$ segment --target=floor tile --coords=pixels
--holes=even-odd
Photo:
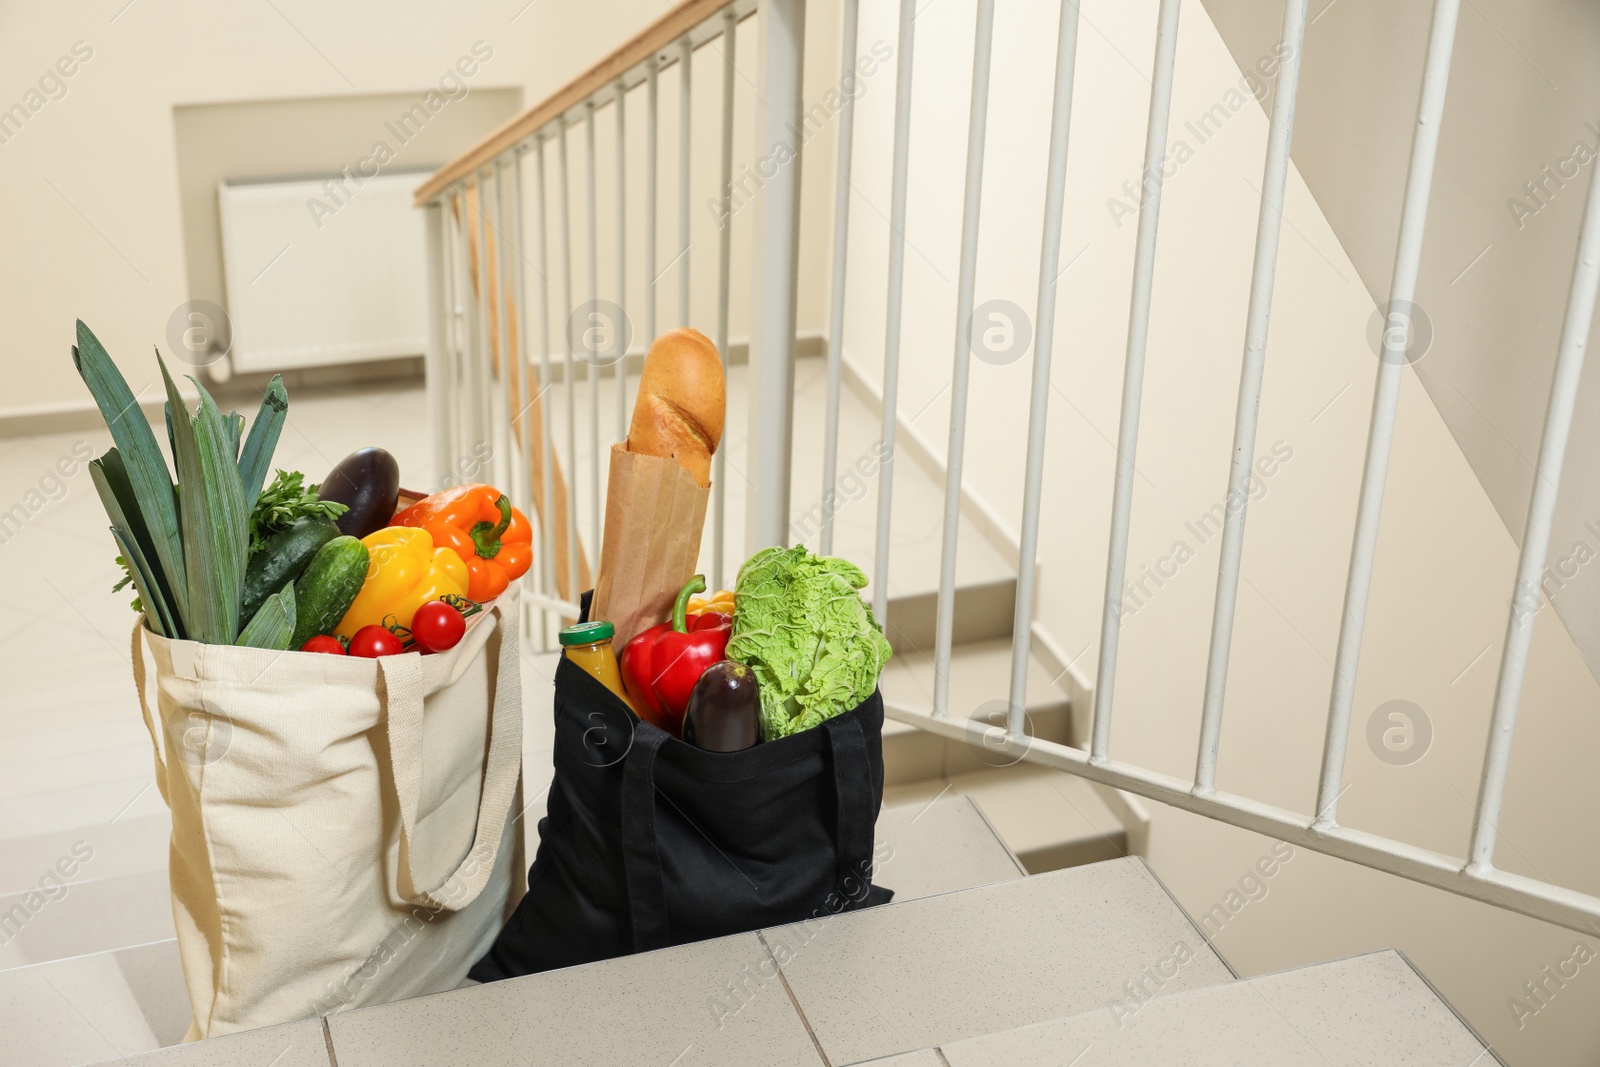
[[[194,1043],[178,1045],[121,1059],[109,1060],[95,1067],[109,1067],[113,1064],[129,1067],[331,1067],[321,1019],[314,1019],[237,1033]]]
[[[567,969],[333,1016],[328,1020],[338,1067],[522,1067],[531,1062],[568,1065],[656,1064],[662,1067],[745,1067],[750,1064],[813,1067],[822,1063],[758,936],[746,934],[615,960],[600,966]]]
[[[0,846],[0,895],[23,891],[60,878],[69,883],[167,870],[171,822],[166,812],[133,818],[124,817],[114,824],[71,828],[25,837],[6,839]]]
[[[874,873],[874,882],[895,890],[897,902],[1022,877],[1025,873],[973,800],[962,796],[948,796],[924,805],[883,808],[876,827],[876,842],[881,858]]]
[[[1164,985],[1162,993],[1230,981],[1230,973],[1139,860],[1125,859],[1041,875],[764,932],[816,1037],[831,1063],[846,1063],[909,1051],[1101,1007],[1127,982],[1162,964],[1184,945],[1188,959]]]
[[[47,962],[174,938],[175,934],[170,889],[166,869],[62,885],[54,882],[0,898],[0,968]]]
[[[1487,1061],[1482,1045],[1397,953],[1383,952],[1143,1002],[1130,998],[1084,1015],[946,1045],[940,1050],[951,1067],[1062,1067],[1079,1062],[1108,1067],[1180,1062],[1195,1067],[1273,1067],[1290,1062],[1337,1067],[1401,1064],[1411,1067],[1458,1067]]]
[[[78,827],[103,825],[123,819],[161,814],[167,810],[157,789],[152,769],[141,778],[117,779],[10,798],[0,798],[0,842],[12,836],[30,836]]]
[[[70,748],[70,733],[66,745],[52,746],[49,739],[52,735],[43,735],[37,745],[19,744],[18,749],[32,752],[27,759],[8,759],[0,765],[0,797],[12,797],[63,788],[92,784],[98,781],[133,778],[147,772],[153,774],[153,751],[147,732],[140,723],[136,736],[115,747],[85,747],[76,752],[58,750]],[[54,754],[46,754],[51,747],[59,748]]]
[[[0,1063],[45,1067],[65,1067],[127,1056],[180,1042],[191,1018],[174,941],[160,943],[0,972],[0,1005],[4,1005],[7,1024],[0,1027]]]

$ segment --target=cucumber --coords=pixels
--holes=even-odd
[[[313,636],[331,633],[347,612],[365,582],[369,565],[369,550],[354,536],[342,535],[330,540],[320,548],[295,583],[296,620],[290,648],[297,651]]]
[[[319,550],[340,532],[334,520],[318,516],[301,518],[287,528],[269,536],[250,558],[245,575],[242,596],[241,619],[251,620],[263,604],[286,584],[297,578]]]

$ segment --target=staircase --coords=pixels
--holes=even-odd
[[[5,667],[23,704],[48,702],[53,714],[15,719],[0,768],[0,1064],[69,1065],[99,1062],[308,1064],[520,1062],[536,1047],[562,1063],[852,1063],[892,1056],[907,1064],[1070,1063],[1087,1042],[1106,1057],[1219,1046],[1198,1036],[1232,1026],[1240,1063],[1279,1062],[1269,1051],[1312,1047],[1328,1055],[1401,1028],[1417,1053],[1402,1062],[1468,1064],[1483,1049],[1407,965],[1391,953],[1240,983],[1137,857],[1143,826],[1138,805],[1113,789],[895,723],[885,724],[886,791],[878,837],[895,849],[881,876],[897,903],[876,912],[828,919],[820,940],[791,927],[414,1001],[177,1047],[189,1020],[166,885],[167,812],[151,782],[149,750],[121,654],[128,614],[105,569],[85,578],[30,632],[14,636]],[[881,683],[888,701],[927,708],[933,695],[931,586],[919,585],[937,551],[939,475],[909,458],[896,467],[896,539],[888,628],[896,651]],[[952,715],[998,716],[1009,668],[1014,566],[964,517],[951,684]],[[349,401],[308,398],[296,406],[297,439],[285,438],[283,463],[312,471],[328,464],[321,454],[358,446],[374,429],[349,425]],[[529,698],[526,761],[530,847],[550,776],[552,654],[524,657]],[[1036,736],[1070,743],[1079,737],[1061,668],[1036,657],[1028,683],[1028,729]],[[845,390],[841,463],[868,448],[878,425],[872,397]],[[838,513],[834,552],[862,562],[872,557],[870,506],[857,500]],[[93,498],[69,495],[30,537],[67,537],[90,524]],[[797,367],[797,418],[820,418],[824,362],[810,357]],[[371,400],[385,425],[423,416],[421,390],[399,389]],[[795,452],[795,514],[803,514],[821,483],[819,456]],[[781,982],[757,983],[742,1001],[728,987],[771,953],[786,957]],[[1189,952],[1169,977],[1159,970],[1180,944]],[[730,373],[731,403],[738,404],[745,367]],[[729,465],[739,464],[744,444],[731,433]],[[730,529],[729,560],[743,558],[736,532]],[[61,637],[77,637],[68,672]],[[744,507],[730,476],[729,512]],[[43,454],[70,443],[40,438]]]
[[[880,830],[897,848],[882,875],[907,897],[880,909],[746,934],[387,1005],[107,1061],[154,1067],[257,1063],[277,1067],[456,1067],[460,1064],[842,1065],[872,1063],[909,1067],[1180,1063],[1273,1067],[1282,1063],[1375,1064],[1451,1067],[1494,1061],[1485,1047],[1399,954],[1387,951],[1250,980],[1238,980],[1139,859],[1130,857],[1024,878],[969,800],[888,810]],[[940,866],[917,860],[919,837],[958,838],[958,867],[987,881],[972,887],[921,895]],[[32,969],[82,981],[113,964],[91,957]],[[6,1063],[53,1062],[0,1036]],[[121,1019],[127,1006],[114,1000],[96,1011],[102,1031]],[[118,968],[153,955],[160,945],[117,953]]]

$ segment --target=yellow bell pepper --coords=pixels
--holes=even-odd
[[[720,590],[707,597],[695,596],[690,598],[687,604],[687,614],[700,614],[708,611],[732,616],[735,611],[735,596],[733,591],[725,590]]]
[[[468,567],[453,550],[443,547],[435,548],[432,537],[425,529],[405,527],[387,527],[364,537],[361,542],[369,549],[370,560],[367,576],[361,590],[335,631],[338,636],[348,638],[365,625],[384,624],[390,617],[401,626],[409,628],[417,610],[422,604],[451,594],[465,596],[469,583]]]

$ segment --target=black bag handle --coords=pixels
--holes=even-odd
[[[655,798],[654,766],[659,750],[670,736],[659,729],[642,726],[635,729],[632,744],[624,762],[621,814],[621,832],[624,874],[629,903],[633,952],[640,952],[665,947],[670,943],[664,889],[654,816]]]
[[[836,801],[837,890],[847,902],[846,909],[866,904],[866,886],[870,878],[877,809],[876,794],[866,740],[857,713],[832,717],[824,722],[831,745]]]

